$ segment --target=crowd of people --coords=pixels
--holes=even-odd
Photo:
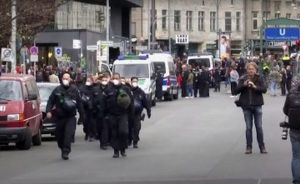
[[[46,110],[47,114],[47,118],[53,118],[57,124],[56,134],[58,145],[61,150],[62,158],[65,160],[69,159],[69,154],[71,151],[71,143],[74,138],[76,123],[76,109],[80,115],[79,122],[83,122],[83,129],[86,141],[92,141],[98,139],[100,143],[100,149],[106,150],[109,145],[114,149],[113,158],[118,158],[120,154],[126,158],[126,149],[133,144],[133,148],[138,148],[139,137],[139,133],[141,129],[141,122],[145,117],[142,109],[146,109],[147,117],[151,118],[151,106],[143,90],[138,87],[138,77],[132,77],[130,81],[122,81],[120,75],[116,73],[112,76],[108,73],[104,73],[97,76],[88,76],[80,82],[72,79],[70,72],[66,70],[61,79],[62,83],[50,95]]]

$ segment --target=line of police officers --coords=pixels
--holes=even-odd
[[[62,83],[51,94],[46,108],[47,118],[53,118],[57,125],[56,130],[56,135],[58,146],[61,150],[62,159],[68,160],[71,149],[71,144],[75,134],[76,126],[76,111],[78,110],[82,122],[84,126],[85,140],[91,140],[98,138],[100,142],[100,148],[105,151],[110,144],[114,150],[113,158],[118,158],[120,154],[126,158],[126,149],[133,143],[133,148],[138,148],[139,134],[141,127],[141,120],[144,118],[142,112],[145,107],[149,119],[151,116],[151,107],[143,90],[138,87],[138,78],[135,77],[131,78],[131,83],[121,84],[120,74],[115,73],[111,79],[109,73],[101,74],[95,82],[92,76],[87,77],[85,85],[78,87],[72,83],[71,74],[65,73],[62,78]]]

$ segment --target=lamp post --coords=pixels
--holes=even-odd
[[[13,19],[12,22],[11,35],[12,33],[11,37],[11,41],[12,57],[12,62],[11,60],[12,66],[11,71],[14,72],[16,72],[16,33],[17,29],[16,14],[16,0],[12,0],[11,3],[12,3],[11,6],[11,13],[12,17],[11,18]],[[26,67],[26,64],[23,66]]]

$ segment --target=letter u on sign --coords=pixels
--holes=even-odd
[[[283,36],[286,34],[286,29],[279,29],[279,33],[282,37]]]

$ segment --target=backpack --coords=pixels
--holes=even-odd
[[[288,114],[289,124],[291,129],[300,130],[300,93],[295,93],[291,92],[291,94],[289,96],[289,109]]]
[[[131,103],[131,99],[127,92],[123,89],[119,89],[117,93],[117,102],[118,106],[125,110],[127,110],[129,107]]]

